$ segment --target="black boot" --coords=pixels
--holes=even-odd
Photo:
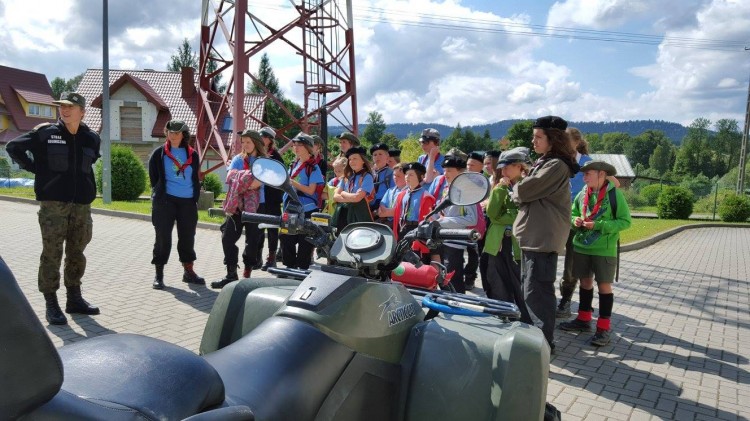
[[[211,288],[218,289],[222,289],[226,285],[239,279],[236,265],[232,270],[228,265],[227,269],[227,273],[225,277],[218,281],[211,282]]]
[[[189,284],[205,285],[205,279],[197,275],[193,269],[193,262],[183,262],[184,271],[182,281]]]
[[[259,270],[266,271],[270,268],[276,268],[275,253],[271,253],[273,254],[269,254],[269,255],[265,262]]]
[[[164,289],[164,284],[163,280],[164,276],[164,265],[155,265],[155,275],[154,280],[152,286],[153,289],[156,289],[160,290]]]
[[[44,295],[46,306],[46,319],[50,325],[67,325],[67,318],[63,313],[59,305],[56,293],[46,293],[42,295]]]
[[[556,310],[556,318],[568,318],[572,316],[571,307],[571,298],[562,297],[560,301],[558,306]]]
[[[96,315],[100,314],[99,308],[90,304],[82,296],[80,286],[74,287],[67,287],[67,299],[65,313],[74,313],[90,315]]]

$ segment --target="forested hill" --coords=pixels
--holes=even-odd
[[[623,132],[635,137],[648,130],[660,130],[676,144],[680,144],[687,132],[687,128],[677,123],[658,120],[635,120],[631,121],[609,122],[571,122],[569,126],[576,127],[584,133],[596,133]],[[404,138],[411,134],[419,134],[424,128],[433,127],[440,131],[443,136],[447,136],[456,128],[440,124],[422,123],[393,123],[387,125],[386,133],[392,133],[399,138]],[[480,136],[488,129],[492,138],[502,138],[511,126],[522,120],[504,120],[495,123],[482,125],[461,127],[465,129],[471,129]],[[331,135],[337,135],[342,131],[342,127],[330,127]],[[361,124],[360,133],[364,131],[366,124]]]

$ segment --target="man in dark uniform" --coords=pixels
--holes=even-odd
[[[92,236],[92,222],[90,205],[97,194],[92,165],[100,156],[100,137],[82,122],[85,109],[85,98],[77,93],[63,93],[60,100],[53,102],[59,105],[59,120],[56,124],[45,123],[36,127],[31,131],[9,142],[5,150],[21,168],[35,174],[35,193],[40,205],[38,214],[43,246],[38,274],[38,286],[46,301],[46,319],[52,325],[63,325],[68,322],[60,307],[56,293],[60,285],[60,269],[64,242],[65,250],[64,283],[67,290],[66,312],[94,315],[101,311],[81,297],[81,279],[85,271],[86,259],[83,253]]]

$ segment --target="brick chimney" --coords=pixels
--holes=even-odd
[[[195,85],[194,78],[195,69],[191,67],[181,67],[181,78],[182,98],[191,98],[195,95],[196,91]]]

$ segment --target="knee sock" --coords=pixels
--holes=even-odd
[[[592,320],[592,311],[593,293],[593,289],[585,289],[581,287],[579,290],[579,305],[578,318],[579,320],[588,322],[588,321]]]
[[[599,318],[597,321],[597,328],[599,329],[610,330],[610,319],[612,312],[614,297],[613,293],[605,294],[600,293],[599,296],[600,309]]]

